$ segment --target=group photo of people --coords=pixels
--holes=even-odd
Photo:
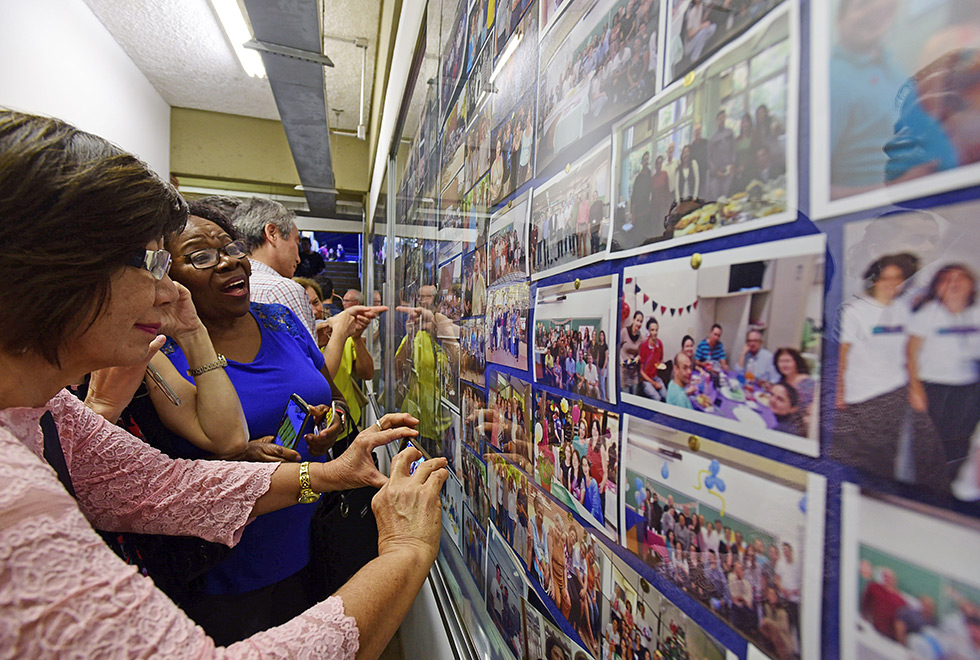
[[[526,600],[524,604],[527,645],[527,653],[526,658],[530,660],[589,660],[589,654],[576,643],[571,640],[564,632],[553,624],[533,606]]]
[[[485,312],[487,292],[487,273],[486,264],[487,253],[485,244],[468,254],[464,255],[462,263],[462,286],[463,292],[462,317],[483,316]]]
[[[971,245],[978,232],[975,223],[978,202],[938,207],[934,212],[894,211],[877,218],[848,224],[844,229],[845,276],[840,278],[842,294],[834,336],[838,346],[835,398],[828,415],[833,428],[832,457],[871,473],[953,495],[961,500],[980,501],[980,303],[977,299],[980,259]]]
[[[486,450],[488,413],[486,396],[483,389],[475,387],[467,383],[461,383],[461,412],[462,440],[463,444],[477,454],[483,456]]]
[[[598,0],[583,18],[571,10],[559,18],[542,41],[542,59],[551,53],[550,60],[541,62],[538,86],[538,152],[537,171],[541,172],[565,149],[630,108],[638,106],[655,93],[658,85],[658,47],[660,12],[660,0]],[[570,28],[562,24],[566,20],[575,22]]]
[[[534,168],[534,96],[527,96],[491,131],[490,148],[490,168],[489,191],[491,204],[496,204],[516,190],[531,178]]]
[[[600,603],[602,588],[601,566],[607,561],[599,542],[546,495],[534,487],[529,494],[530,531],[528,535],[529,553],[528,570],[539,582],[547,595],[580,637],[591,654],[598,658],[600,651],[599,643],[601,630]]]
[[[490,520],[496,528],[503,539],[517,554],[523,561],[527,562],[528,508],[528,480],[522,471],[501,454],[497,454],[490,452],[488,463],[488,491],[490,499]]]
[[[531,388],[530,384],[518,378],[497,372],[490,388],[489,402],[491,427],[489,437],[491,446],[503,453],[509,460],[528,473],[532,473],[532,447],[529,435],[531,413],[529,407],[531,403]]]
[[[528,365],[528,312],[530,305],[530,290],[527,281],[518,284],[504,285],[490,289],[485,316],[486,327],[487,361],[496,364],[522,369],[526,369]]]
[[[484,319],[478,317],[463,320],[460,326],[459,344],[460,348],[460,378],[483,387],[485,383],[486,355],[486,340]]]
[[[467,504],[481,527],[485,529],[489,515],[489,494],[487,488],[487,467],[482,455],[478,454],[467,447],[462,450],[459,472],[458,476],[462,485]]]
[[[484,592],[486,586],[484,568],[486,548],[486,531],[467,506],[464,516],[464,523],[462,540],[465,563],[479,589]]]
[[[599,325],[601,320],[588,318],[559,320],[552,319],[535,321],[535,347],[536,369],[540,366],[541,375],[539,382],[574,394],[607,401],[610,395],[603,385],[608,385],[608,343]],[[606,371],[599,372],[605,356]]]
[[[703,239],[702,232],[733,233],[796,219],[796,210],[790,206],[795,197],[795,134],[788,129],[795,125],[796,100],[790,93],[796,74],[792,64],[790,12],[787,5],[759,21],[751,39],[737,41],[701,69],[691,85],[677,84],[618,124],[615,134],[621,149],[613,171],[615,198],[612,250],[632,250],[681,239],[687,242]]]
[[[730,624],[775,660],[789,660],[806,656],[801,641],[805,620],[801,612],[804,593],[804,561],[809,539],[805,535],[807,515],[821,515],[816,503],[806,497],[807,475],[801,471],[783,472],[786,482],[770,480],[766,475],[783,466],[746,452],[737,452],[702,438],[698,453],[689,450],[687,434],[630,416],[625,451],[624,537],[628,548],[644,562]],[[665,463],[663,449],[681,458]]]
[[[458,174],[463,167],[466,148],[464,141],[467,125],[464,97],[460,95],[447,117],[443,130],[442,137],[440,179],[440,186],[444,188],[449,185],[450,180]]]
[[[496,213],[491,219],[487,247],[488,269],[488,281],[491,286],[505,281],[524,280],[527,276],[527,222],[529,206],[528,198],[524,196],[520,201]]]
[[[465,146],[465,160],[464,189],[469,190],[489,170],[490,164],[490,104],[487,100],[481,107],[476,110],[476,114],[466,135]]]
[[[954,0],[927,6],[911,0],[889,0],[875,7],[871,21],[860,2],[825,3],[814,15],[813,90],[815,128],[813,186],[815,216],[822,217],[868,208],[977,182],[980,171],[980,133],[974,127],[980,108],[980,79],[975,75],[980,65],[974,36],[980,28],[980,6],[970,0]],[[955,99],[955,103],[933,103],[936,98]]]
[[[692,419],[806,453],[816,453],[819,422],[819,387],[823,303],[824,237],[817,236],[713,253],[713,260],[693,272],[688,258],[626,268],[618,358],[623,401]],[[756,261],[762,255],[786,254],[787,256]]]
[[[462,484],[457,477],[454,470],[450,467],[450,474],[444,485],[441,495],[442,519],[443,527],[446,533],[452,540],[457,549],[462,552],[461,540],[462,536],[462,519],[464,508],[464,504]]]
[[[783,0],[671,0],[667,23],[667,78],[671,81],[679,79],[727,43],[749,28]]]
[[[443,117],[448,109],[451,102],[455,100],[455,94],[465,67],[467,32],[467,26],[466,19],[469,0],[459,0],[453,13],[454,18],[451,24],[452,28],[442,52],[442,59],[440,67],[440,107],[439,118]],[[446,8],[449,14],[451,2]]]
[[[594,151],[580,159],[566,172],[562,172],[534,190],[531,209],[529,249],[530,266],[532,275],[556,269],[564,269],[587,263],[586,258],[606,252],[610,225],[610,180],[611,166],[610,143],[607,139]]]
[[[439,273],[439,286],[435,310],[450,319],[458,322],[462,315],[462,300],[461,259],[457,258],[442,266]]]
[[[618,530],[618,506],[620,454],[618,415],[580,402],[575,402],[543,392],[536,392],[534,398],[534,424],[535,466],[534,473],[546,492],[590,521],[611,538],[615,538]]]

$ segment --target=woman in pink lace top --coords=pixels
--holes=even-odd
[[[374,447],[415,434],[408,415],[389,415],[385,430],[368,430],[335,462],[309,465],[310,487],[317,492],[371,485],[381,488],[373,503],[379,530],[379,557],[368,564],[333,596],[287,623],[221,650],[147,578],[117,558],[93,529],[197,536],[233,546],[252,518],[296,503],[301,491],[299,464],[173,461],[87,409],[62,388],[99,368],[144,362],[178,294],[166,274],[170,256],[161,249],[164,234],[181,228],[187,207],[172,188],[158,179],[140,161],[102,140],[54,120],[0,110],[0,471],[0,658],[91,657],[265,657],[374,658],[383,650],[417,594],[438,551],[440,527],[439,490],[446,477],[445,460],[427,461],[410,476],[409,463],[420,455],[410,448],[393,459],[390,480],[378,473],[369,457]]]

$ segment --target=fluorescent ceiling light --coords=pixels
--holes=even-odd
[[[245,72],[251,77],[266,78],[266,73],[261,55],[258,51],[246,49],[243,45],[252,39],[243,11],[236,0],[209,0],[227,37]]]

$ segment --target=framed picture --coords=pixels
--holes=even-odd
[[[512,284],[506,284],[490,289],[485,317],[487,362],[524,370],[528,368],[528,312],[530,305],[530,288],[527,282]]]

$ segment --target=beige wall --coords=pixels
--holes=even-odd
[[[293,186],[300,182],[282,125],[277,121],[174,107],[171,113],[171,140],[170,169],[177,176]],[[349,136],[330,134],[331,152],[337,190],[364,193],[369,189],[367,142]]]

